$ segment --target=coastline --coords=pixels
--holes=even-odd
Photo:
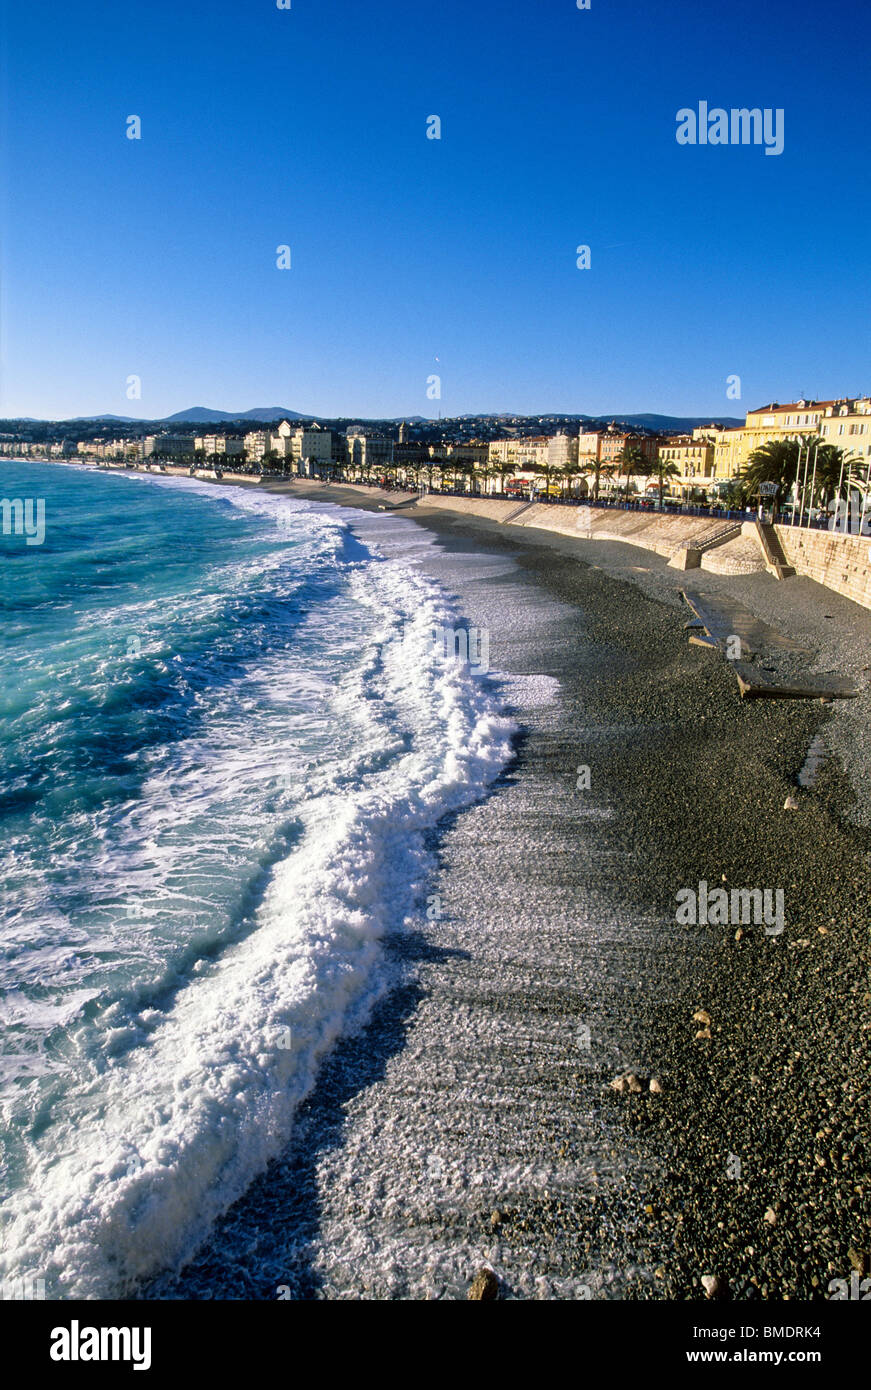
[[[413,979],[358,1038],[336,1048],[288,1152],[234,1208],[187,1272],[154,1288],[157,1296],[276,1297],[274,1287],[252,1278],[245,1251],[267,1249],[275,1283],[294,1297],[464,1297],[478,1261],[494,1265],[507,1297],[705,1298],[702,1276],[716,1275],[733,1298],[817,1298],[867,1261],[868,1149],[857,1133],[868,1071],[868,840],[844,769],[831,757],[795,814],[782,811],[811,739],[822,730],[834,747],[862,749],[849,722],[841,745],[836,714],[806,702],[741,702],[724,661],[686,644],[676,577],[655,556],[601,543],[581,555],[581,542],[431,513],[412,518],[437,540],[420,562],[458,596],[471,623],[485,613],[495,668],[559,681],[563,695],[555,705],[520,687],[516,707],[526,730],[516,762],[488,799],[446,824],[439,845],[445,918],[394,949],[417,957]],[[781,937],[675,923],[675,894],[702,881],[785,889],[786,929]],[[820,636],[822,657],[836,653],[823,608],[868,629],[867,615],[804,580],[785,585],[706,575],[791,636]],[[373,511],[340,487],[275,483],[268,490]],[[608,1083],[626,1066],[662,1082],[662,1094],[618,1094]],[[593,796],[574,787],[579,764],[591,768]],[[711,1038],[696,1039],[699,1009],[709,1013]]]

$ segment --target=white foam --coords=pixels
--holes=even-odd
[[[297,848],[273,868],[249,934],[191,976],[168,1011],[117,1029],[84,1094],[77,1097],[78,1114],[58,1117],[49,1144],[29,1141],[29,1184],[7,1200],[0,1277],[38,1268],[54,1297],[123,1297],[150,1275],[188,1260],[221,1214],[289,1141],[295,1109],[313,1087],[320,1061],[341,1033],[360,1027],[390,980],[379,943],[384,934],[413,921],[432,865],[423,836],[443,815],[478,797],[509,759],[512,725],[499,715],[495,694],[463,665],[439,657],[431,633],[456,619],[437,587],[400,561],[376,559],[356,565],[351,580],[353,598],[370,617],[373,639],[368,653],[349,674],[333,708],[354,733],[352,753],[309,774],[297,812],[303,830]],[[147,783],[136,829],[139,836],[151,821],[150,851],[158,845],[157,829],[182,812],[188,797],[212,795],[216,760],[205,757],[198,775],[191,764],[175,800],[159,776]],[[265,513],[291,505],[339,556],[343,528],[304,504],[228,488],[234,504]],[[135,876],[135,844],[131,837],[129,870]]]

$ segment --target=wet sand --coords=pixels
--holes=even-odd
[[[819,1298],[868,1259],[868,1141],[858,1133],[869,1086],[868,844],[848,775],[832,756],[794,813],[782,811],[813,736],[830,732],[839,716],[815,703],[740,702],[734,677],[720,657],[687,645],[677,590],[685,580],[648,553],[428,513],[420,529],[389,516],[354,519],[363,534],[406,548],[456,596],[466,618],[490,632],[490,658],[523,729],[515,762],[487,799],[444,826],[439,838],[438,913],[388,947],[404,977],[362,1035],[341,1042],[324,1069],[287,1152],[232,1210],[187,1272],[154,1285],[151,1295],[176,1297],[463,1298],[480,1263],[491,1263],[508,1298],[704,1298],[701,1276],[717,1274],[733,1299]],[[737,597],[793,637],[814,637],[825,656],[826,611],[867,643],[869,616],[807,582],[705,575],[703,582]],[[677,924],[676,893],[700,883],[785,890],[785,932]],[[335,487],[275,483],[269,489],[362,507],[370,500]],[[609,1083],[627,1068],[645,1081],[642,1093],[617,1093]]]

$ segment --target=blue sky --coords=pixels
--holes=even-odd
[[[102,412],[155,418],[194,404],[232,410],[275,404],[323,416],[641,410],[722,417],[766,401],[869,392],[869,89],[864,71],[871,25],[867,9],[852,2],[804,3],[594,0],[585,12],[572,0],[403,0],[294,0],[288,12],[269,0],[44,1],[3,11],[1,414],[60,418]],[[679,146],[675,113],[702,100],[713,106],[784,108],[785,149],[778,157],[757,146]],[[291,270],[276,269],[276,247],[291,245]],[[442,140],[426,139],[427,116],[441,117]],[[576,269],[577,245],[591,246],[591,269]],[[141,117],[142,140],[125,138],[129,115]],[[727,377],[741,377],[741,400],[726,398]],[[141,401],[127,399],[127,378],[141,377]],[[427,399],[426,382],[441,377],[441,400]]]

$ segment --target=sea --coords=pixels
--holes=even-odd
[[[292,1139],[296,1114],[337,1042],[359,1033],[397,978],[387,940],[427,925],[437,827],[447,815],[480,800],[511,760],[513,732],[495,676],[446,639],[464,622],[453,599],[398,550],[388,554],[335,508],[251,488],[53,463],[0,461],[0,1286],[38,1288],[47,1299],[135,1297],[156,1276],[184,1268],[218,1221]]]

